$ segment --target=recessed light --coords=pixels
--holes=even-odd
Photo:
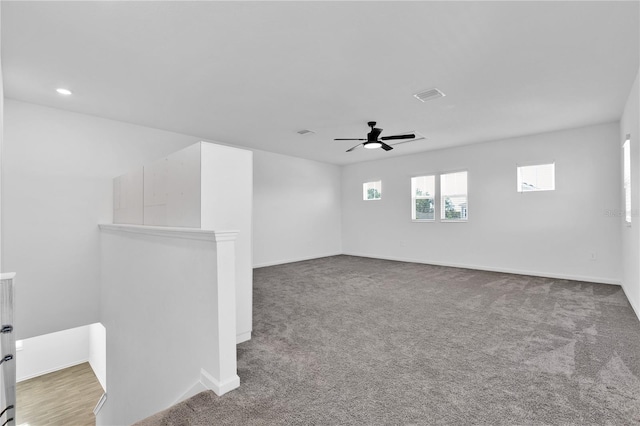
[[[71,95],[73,93],[69,90],[64,88],[57,88],[56,91],[59,94],[67,96]]]

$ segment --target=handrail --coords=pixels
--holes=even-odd
[[[11,426],[15,426],[16,386],[15,336],[13,324],[14,298],[14,285],[15,273],[0,274],[0,379],[0,410],[0,424]]]

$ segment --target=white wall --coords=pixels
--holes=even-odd
[[[235,241],[236,259],[235,285],[236,289],[236,323],[237,341],[242,342],[251,338],[252,327],[253,273],[252,249],[253,238],[252,234],[253,172],[253,153],[248,150],[203,142],[201,146],[201,200],[201,229],[218,230],[233,230],[239,232]]]
[[[105,391],[107,390],[106,373],[106,328],[100,323],[95,323],[88,326],[89,328],[89,362],[98,380]]]
[[[201,147],[203,143],[199,142],[153,162],[142,165],[143,173],[144,189],[140,189],[138,196],[144,199],[143,207],[144,225],[201,228],[201,170],[202,166]]]
[[[114,223],[124,223],[154,226],[199,228],[210,230],[233,230],[239,232],[236,242],[237,336],[239,342],[250,339],[252,328],[252,196],[253,175],[252,151],[206,142],[199,142],[165,157],[134,169],[127,174],[114,179]],[[139,221],[117,220],[138,217]]]
[[[343,220],[343,251],[350,254],[558,277],[564,277],[612,283],[620,283],[620,218],[607,215],[606,211],[618,209],[620,204],[619,181],[620,172],[618,123],[608,124],[473,145],[345,166],[343,170],[342,192]],[[415,223],[411,221],[410,178],[417,175],[463,170],[468,170],[469,218],[468,223]],[[516,193],[516,164],[552,162],[556,163],[556,190],[548,192]],[[362,201],[362,184],[366,181],[382,179],[382,201]],[[591,253],[596,253],[597,261],[590,260]]]
[[[3,156],[4,112],[4,95],[1,53],[0,56],[0,172],[4,161]],[[2,234],[2,218],[1,220],[2,212],[2,201],[3,185],[1,173],[0,174],[0,237]],[[6,401],[6,396],[3,387],[0,387],[0,403],[4,404]],[[2,247],[0,243],[0,273],[7,272],[3,266],[2,257]],[[0,376],[4,376],[4,372],[0,370]],[[1,21],[1,4],[0,6],[0,23]],[[0,27],[0,34],[2,32]],[[0,47],[1,45],[1,39],[0,41]],[[0,369],[4,370],[5,368]]]
[[[73,366],[88,361],[102,387],[106,390],[106,341],[105,328],[99,323],[74,328],[25,339],[20,341],[17,353],[17,378],[18,382]]]
[[[215,367],[218,363],[218,312],[216,243],[210,241],[103,231],[101,236],[103,275],[101,306],[103,321],[107,334],[107,365],[108,399],[97,417],[97,424],[115,425],[130,424],[170,406],[200,379],[200,368],[216,375]],[[232,320],[232,337],[235,337],[235,325]],[[231,339],[233,351],[235,356],[235,339]]]
[[[3,271],[17,271],[20,286],[17,292],[16,319],[18,338],[26,338],[99,321],[99,249],[97,224],[112,222],[112,179],[138,166],[164,156],[203,139],[11,100],[7,100],[3,162],[2,225]],[[258,266],[340,253],[340,167],[261,151],[254,151],[254,264]]]
[[[2,227],[3,269],[17,271],[20,284],[16,291],[16,327],[18,338],[32,337],[99,321],[99,282],[100,276],[98,223],[109,223],[112,217],[112,178],[122,174],[133,167],[163,156],[199,140],[191,137],[10,100],[5,101],[5,137],[3,159]]]
[[[1,54],[0,55],[0,235],[3,235],[2,222],[2,201],[3,187],[4,187],[1,170],[3,169],[4,159],[3,150],[4,142],[3,144],[4,136],[4,97],[3,80]],[[4,268],[2,250],[2,244],[0,244],[0,272],[9,272]],[[0,389],[0,401],[2,401],[2,391]],[[1,39],[0,41],[0,47],[1,45]],[[0,19],[1,17],[1,12],[0,13]],[[0,9],[1,10],[1,4]]]
[[[18,382],[89,361],[90,335],[90,326],[83,326],[22,340],[22,349],[17,352],[16,376]]]
[[[639,123],[640,109],[639,105],[640,91],[639,82],[640,74],[635,79],[620,122],[620,136],[617,143],[620,161],[622,165],[622,152],[621,147],[627,134],[631,134],[631,158],[632,222],[630,227],[623,221],[624,204],[624,197],[619,209],[622,234],[622,265],[623,273],[622,284],[629,301],[640,319],[640,194],[640,127]],[[618,188],[622,188],[622,175],[620,174],[618,180]]]
[[[340,190],[341,170],[338,166],[261,151],[254,151],[254,266],[264,266],[337,254],[341,253],[341,195]]]

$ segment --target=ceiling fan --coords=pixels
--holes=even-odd
[[[383,129],[375,128],[376,122],[372,121],[367,123],[371,130],[367,135],[367,139],[357,138],[337,138],[333,140],[350,140],[365,141],[347,150],[346,152],[350,152],[361,146],[368,149],[372,149],[381,148],[387,151],[394,149],[391,145],[396,145],[405,142],[400,142],[393,144],[387,144],[382,141],[392,140],[413,139],[417,138],[415,134],[410,134],[387,136],[379,137]]]

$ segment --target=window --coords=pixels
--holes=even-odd
[[[376,181],[374,182],[368,182],[363,184],[363,200],[381,200],[381,181]]]
[[[447,221],[466,221],[468,217],[467,182],[467,171],[445,174],[440,175],[440,191],[441,201],[440,205],[441,213],[441,219]]]
[[[625,212],[625,222],[631,224],[631,169],[630,159],[631,161],[630,152],[630,135],[627,135],[626,139],[623,145],[623,180],[624,190]]]
[[[521,192],[542,191],[555,190],[555,163],[548,164],[544,164],[527,166],[517,166],[517,191]]]
[[[411,180],[412,214],[412,220],[435,220],[435,178],[434,174],[429,176],[425,176],[413,177]]]

